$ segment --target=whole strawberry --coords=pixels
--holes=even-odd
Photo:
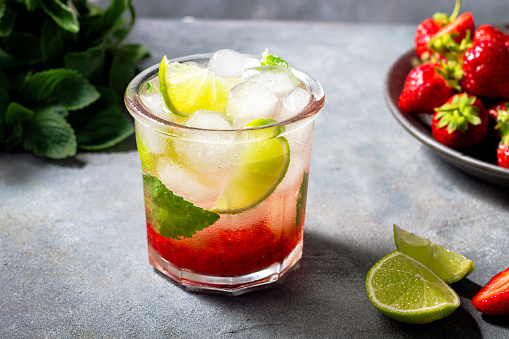
[[[473,298],[472,302],[476,310],[485,314],[496,315],[509,315],[509,268],[494,276]]]
[[[509,112],[509,101],[506,101],[499,103],[489,108],[488,111],[489,116],[496,121],[500,112],[503,114],[505,113],[503,112]]]
[[[461,80],[461,85],[465,91],[473,95],[488,98],[509,98],[509,49],[503,41],[491,40],[482,40],[476,42],[473,47],[467,50],[463,57],[463,70],[464,74]]]
[[[488,110],[489,116],[495,119],[496,123],[495,129],[499,132],[501,139],[497,149],[497,162],[500,167],[509,168],[509,101],[507,101],[496,105]]]
[[[493,26],[484,24],[478,27],[474,34],[472,39],[474,43],[482,41],[503,41],[505,45],[509,47],[509,35],[501,31],[497,28]]]
[[[448,72],[440,64],[423,64],[412,69],[405,79],[404,86],[399,98],[399,104],[401,108],[408,112],[423,113],[433,113],[434,109],[445,103],[455,91],[455,87],[459,88],[457,79],[446,79]]]
[[[502,139],[498,146],[497,151],[497,160],[498,166],[505,168],[509,168],[509,134],[508,132]]]
[[[432,134],[437,141],[453,149],[461,149],[473,146],[480,143],[486,135],[488,128],[488,114],[482,103],[477,97],[464,93],[454,95],[443,105],[435,110],[432,120],[432,127],[431,125]]]

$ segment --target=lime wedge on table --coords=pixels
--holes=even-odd
[[[215,207],[211,210],[218,213],[234,214],[242,212],[256,206],[273,192],[282,180],[287,172],[290,160],[290,150],[288,142],[285,137],[275,137],[281,133],[280,127],[271,128],[251,131],[249,132],[262,137],[268,137],[267,133],[272,134],[272,138],[246,143],[238,161],[234,174],[227,183],[216,201]],[[275,119],[256,119],[244,127],[252,127],[263,126],[274,123]]]
[[[369,299],[380,312],[393,319],[408,323],[427,323],[444,318],[452,313],[460,304],[460,298],[453,289],[428,268],[400,251],[394,251],[381,259],[371,268],[367,275],[365,284]]]
[[[207,68],[201,68],[197,66],[180,63],[176,62],[169,64],[165,55],[160,63],[159,72],[159,87],[165,103],[169,110],[178,115],[184,116],[188,116],[197,110],[206,110],[220,112],[224,111],[228,97],[230,89],[242,80],[238,79],[224,79],[217,76]]]
[[[441,279],[450,284],[460,280],[474,271],[475,268],[473,262],[462,255],[451,251],[426,239],[406,231],[394,224],[394,238],[397,249],[425,265],[438,275]]]

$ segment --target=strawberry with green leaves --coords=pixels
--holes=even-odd
[[[423,61],[428,62],[429,60],[436,61],[441,59],[448,51],[453,51],[459,54],[458,50],[463,40],[469,36],[475,29],[472,13],[466,12],[458,16],[461,5],[461,0],[456,0],[456,4],[451,17],[444,13],[435,13],[432,18],[429,18],[420,23],[417,28],[414,40],[416,53]]]
[[[509,268],[494,276],[473,298],[472,302],[476,310],[485,314],[494,315],[509,315]]]
[[[429,63],[420,65],[411,70],[405,79],[404,86],[399,98],[399,104],[401,108],[408,112],[421,113],[432,113],[436,107],[440,106],[446,102],[456,90],[461,90],[458,81],[461,77],[461,68],[458,68],[456,64],[452,63],[446,64]]]
[[[488,110],[489,116],[495,120],[496,124],[495,129],[500,133],[501,139],[497,149],[497,162],[500,167],[509,168],[509,100],[504,102],[496,105]]]
[[[480,143],[484,138],[488,130],[488,113],[481,101],[476,97],[463,92],[452,96],[445,104],[440,107],[436,108],[432,120],[432,124],[431,128],[433,137],[439,142],[453,149],[462,149],[470,147]]]
[[[473,95],[485,98],[509,98],[509,47],[501,40],[477,40],[471,48],[466,51],[463,57],[463,70],[464,74],[461,83],[462,88],[467,92]]]

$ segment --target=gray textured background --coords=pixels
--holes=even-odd
[[[223,19],[291,20],[322,21],[393,23],[417,23],[437,12],[451,13],[455,4],[455,0],[425,0],[421,1],[413,0],[328,0],[317,1],[301,0],[173,0],[133,0],[138,16],[143,17],[180,18],[186,16],[190,16],[198,18]],[[462,12],[467,11],[473,12],[476,23],[499,23],[509,21],[509,0],[462,0]],[[94,0],[102,5],[108,4],[111,0]]]

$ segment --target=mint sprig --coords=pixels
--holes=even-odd
[[[0,0],[0,151],[24,148],[40,156],[59,159],[75,155],[78,149],[98,150],[113,146],[131,135],[134,131],[131,121],[124,112],[123,94],[129,82],[136,74],[138,61],[149,56],[148,51],[140,44],[121,44],[135,23],[135,11],[130,0],[113,0],[105,10],[85,0]],[[126,21],[124,14],[127,10],[128,14]]]
[[[148,174],[143,176],[145,196],[146,210],[148,221],[157,233],[166,238],[176,239],[192,237],[196,232],[205,228],[215,223],[220,218],[219,214],[203,209],[176,195],[165,186],[157,177]]]
[[[290,69],[292,69],[291,68],[288,62],[287,62],[283,59],[275,55],[270,54],[268,53],[268,49],[265,49],[262,55],[260,62],[262,66],[277,66],[284,67]]]

